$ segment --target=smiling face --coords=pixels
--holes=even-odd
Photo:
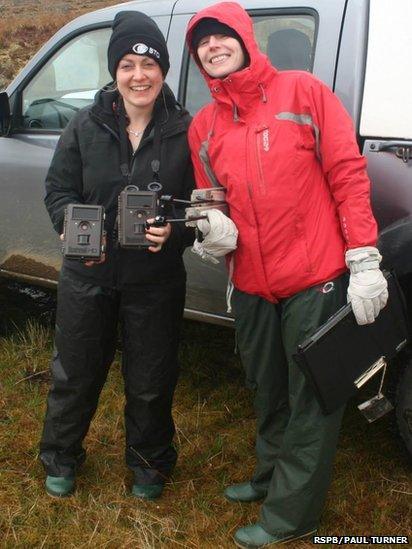
[[[141,111],[147,111],[152,109],[155,101],[161,90],[164,79],[160,66],[152,58],[145,56],[133,54],[127,54],[121,60],[118,65],[116,72],[116,80],[118,89],[123,98],[127,113],[131,109]]]
[[[239,70],[245,65],[245,56],[241,44],[235,38],[222,34],[215,34],[204,37],[200,41],[197,50],[197,54],[204,70],[213,78],[224,78],[230,74]]]

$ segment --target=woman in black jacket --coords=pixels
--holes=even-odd
[[[46,471],[46,490],[50,495],[62,497],[73,493],[77,468],[86,459],[82,443],[96,409],[99,396],[115,353],[118,321],[121,325],[123,355],[122,366],[125,388],[126,463],[134,473],[133,495],[148,500],[160,496],[176,462],[177,455],[172,443],[174,427],[171,411],[173,395],[178,373],[177,352],[180,325],[183,312],[186,276],[181,254],[193,235],[181,224],[147,228],[146,237],[151,245],[146,251],[120,248],[117,243],[116,211],[118,194],[127,185],[135,185],[143,191],[152,180],[160,181],[163,194],[188,199],[194,184],[186,137],[190,116],[181,109],[164,80],[170,65],[164,37],[153,20],[141,12],[127,11],[116,14],[108,49],[108,66],[116,85],[102,90],[96,96],[94,104],[80,111],[68,125],[59,141],[46,181],[46,206],[56,231],[62,235],[65,208],[71,203],[103,205],[106,211],[107,246],[105,255],[96,263],[64,260],[59,282],[54,355],[52,365],[52,380],[39,454]]]

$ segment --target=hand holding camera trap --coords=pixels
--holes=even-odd
[[[225,216],[229,216],[228,209],[225,195],[226,189],[221,187],[219,188],[196,189],[192,191],[190,203],[189,201],[190,207],[186,208],[186,226],[197,227],[196,221],[202,219],[207,219],[203,212],[212,209],[216,209],[222,212]]]
[[[145,191],[140,191],[138,187],[134,185],[127,185],[120,193],[118,199],[118,237],[119,245],[123,248],[145,249],[153,246],[153,242],[150,242],[146,237],[146,230],[150,225],[148,219],[155,219],[151,226],[160,227],[166,225],[166,220],[159,217],[160,211],[160,206],[159,193],[162,187],[159,182],[151,182]]]
[[[121,248],[142,249],[148,249],[156,246],[156,242],[147,239],[147,230],[151,227],[163,227],[170,223],[184,222],[189,226],[195,226],[198,220],[208,220],[208,216],[201,212],[211,209],[217,209],[227,214],[227,205],[225,200],[224,189],[200,189],[192,191],[191,200],[176,199],[169,195],[159,195],[162,188],[161,184],[154,181],[147,186],[147,190],[141,191],[135,185],[128,185],[118,196],[118,241]],[[105,215],[103,206],[76,204],[69,204],[65,211],[63,246],[63,255],[67,258],[99,262],[105,249],[104,242],[104,223]],[[187,206],[184,218],[176,218],[175,205]]]
[[[221,208],[227,211],[227,207],[224,197],[224,190],[216,189],[197,190],[193,191],[190,200],[177,199],[169,195],[159,195],[162,188],[159,182],[153,182],[148,185],[147,191],[140,191],[135,185],[128,186],[119,194],[119,243],[121,247],[142,249],[152,247],[153,243],[146,238],[147,230],[151,227],[161,227],[169,223],[185,223],[189,226],[195,226],[197,220],[208,218],[200,212],[212,208]],[[174,207],[179,205],[187,206],[184,218],[177,218]],[[150,218],[154,220],[149,222]]]
[[[103,206],[79,204],[69,204],[65,210],[62,253],[66,258],[87,261],[99,262],[105,250],[104,237],[104,224],[105,214]]]
[[[236,249],[238,233],[236,226],[230,218],[228,214],[228,207],[225,198],[225,188],[210,188],[208,189],[198,189],[193,191],[191,197],[192,207],[186,209],[187,226],[196,227],[196,239],[192,248],[192,252],[198,255],[205,261],[211,263],[218,263],[217,258],[225,256],[230,252]]]

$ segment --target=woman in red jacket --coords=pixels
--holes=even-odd
[[[311,389],[292,358],[297,346],[349,299],[359,324],[372,323],[387,299],[387,284],[379,268],[380,254],[376,248],[377,228],[371,209],[365,159],[360,155],[351,120],[338,99],[325,85],[309,73],[301,71],[278,71],[258,48],[253,32],[252,21],[240,5],[223,1],[201,11],[190,20],[187,36],[188,45],[211,91],[214,100],[196,115],[189,130],[189,139],[198,187],[210,187],[219,184],[226,188],[231,217],[239,232],[237,249],[232,256],[234,292],[232,300],[240,351],[248,383],[256,391],[257,433],[256,447],[257,463],[252,479],[242,484],[228,487],[224,494],[231,501],[264,500],[259,522],[236,531],[235,541],[239,547],[256,548],[302,537],[316,530],[327,491],[343,409],[327,416],[323,415]],[[213,253],[213,222],[211,218],[206,251]],[[346,268],[350,269],[349,288]]]

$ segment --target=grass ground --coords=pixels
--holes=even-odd
[[[123,458],[122,382],[117,357],[102,395],[98,411],[86,441],[88,458],[78,478],[78,489],[74,497],[62,501],[46,497],[43,488],[43,472],[38,460],[38,445],[48,384],[48,367],[52,345],[52,323],[44,303],[40,318],[29,311],[29,297],[25,295],[23,303],[5,288],[0,291],[0,303],[3,307],[3,333],[8,329],[0,344],[0,546],[6,548],[26,547],[65,548],[101,547],[150,549],[177,548],[232,548],[231,536],[235,529],[258,518],[259,504],[244,505],[228,503],[221,495],[224,485],[246,479],[253,471],[254,419],[250,394],[243,386],[243,375],[238,359],[233,353],[234,337],[230,329],[185,322],[181,348],[182,373],[174,404],[179,460],[174,478],[159,501],[155,503],[141,503],[129,496],[131,477],[124,465]],[[410,535],[412,531],[410,507],[412,487],[408,465],[390,430],[390,417],[368,426],[351,402],[345,415],[334,472],[334,476],[321,525],[321,535]],[[292,546],[303,549],[313,545],[302,540]]]

